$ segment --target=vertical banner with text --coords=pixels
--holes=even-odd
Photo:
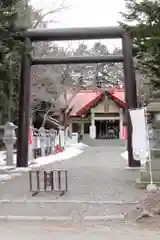
[[[141,163],[145,163],[147,159],[149,149],[148,148],[147,138],[148,136],[146,123],[145,114],[145,110],[144,108],[140,108],[142,109],[129,110],[130,115],[132,124],[133,131],[132,136],[133,154],[134,158],[138,160],[141,160]]]

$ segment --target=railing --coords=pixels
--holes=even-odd
[[[37,129],[35,129],[31,127],[30,130],[31,130],[31,134],[29,138],[28,144],[29,148],[28,157],[29,162],[31,162],[35,159],[39,157],[43,157],[47,156],[56,152],[56,145],[60,145],[62,149],[66,147],[68,142],[69,142],[69,138],[68,129],[64,130],[61,130],[57,131],[53,129],[47,130],[43,128]],[[5,126],[0,126],[0,139],[1,143],[0,160],[0,165],[3,165],[12,166],[16,164],[16,139],[17,141],[16,133],[16,129],[17,127],[13,124],[9,122],[4,125]]]

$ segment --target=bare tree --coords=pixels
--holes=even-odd
[[[65,9],[69,8],[69,6],[66,2],[65,0],[61,1],[60,3],[56,4],[56,1],[53,1],[51,8],[49,11],[45,11],[44,9],[34,11],[33,20],[32,18],[33,26],[31,27],[36,28],[41,27],[45,21],[46,24],[51,23],[55,23],[57,22],[56,19],[53,19],[53,15],[54,16],[61,11],[65,10]],[[49,20],[49,15],[52,15],[51,20]]]
[[[32,83],[32,96],[33,100],[36,100],[37,104],[36,106],[40,106],[42,101],[45,101],[51,104],[47,110],[46,111],[44,115],[44,119],[43,124],[44,125],[48,115],[54,112],[58,112],[59,116],[60,114],[61,123],[65,122],[64,117],[65,119],[65,110],[67,109],[72,98],[75,95],[73,89],[73,79],[70,73],[71,69],[71,65],[58,65],[60,66],[54,65],[47,65],[38,67],[32,69],[32,78],[33,76]],[[70,43],[66,48],[64,48],[60,47],[54,44],[53,44],[49,51],[47,47],[46,51],[48,51],[48,56],[67,56],[72,54],[70,49],[71,45]],[[36,110],[37,112],[37,107],[35,108],[35,104],[33,105]]]
[[[50,106],[46,110],[44,118],[47,119],[46,117],[53,112],[58,112],[60,116],[60,120],[62,124],[65,124],[65,114],[66,110],[70,105],[71,101],[79,90],[84,84],[84,87],[97,86],[97,82],[99,83],[100,79],[103,77],[105,81],[105,86],[109,86],[109,83],[113,82],[117,83],[117,79],[121,77],[122,72],[122,68],[119,67],[119,65],[110,64],[77,64],[75,65],[64,65],[44,66],[36,67],[35,71],[37,80],[34,80],[33,87],[34,96],[41,104],[41,101],[46,101],[50,103]],[[36,49],[34,53],[37,56],[43,57],[47,55],[49,57],[57,56],[62,57],[72,56],[103,55],[109,54],[108,50],[104,44],[98,43],[93,46],[93,49],[88,49],[84,42],[80,42],[77,48],[73,48],[72,43],[69,43],[66,48],[53,44],[48,43],[45,45],[38,45],[34,48]]]
[[[39,109],[40,111],[41,102],[44,101],[51,103],[49,109],[46,109],[46,114],[45,113],[44,120],[49,113],[51,109],[50,108],[54,109],[56,100],[57,99],[60,93],[60,87],[59,85],[62,85],[68,76],[68,66],[64,68],[64,67],[59,68],[59,72],[54,68],[50,66],[33,66],[32,69],[31,75],[32,81],[32,103],[33,107],[32,112],[36,111]],[[53,5],[49,11],[46,11],[42,9],[40,10],[33,10],[31,16],[32,28],[47,28],[48,24],[52,22],[53,23],[57,22],[56,21],[54,17],[54,20],[53,17],[57,13],[64,10],[70,6],[65,3],[65,1],[62,1],[61,3],[57,5],[56,2],[53,2]],[[33,44],[33,49],[32,53],[34,57],[43,57],[50,54],[52,51],[52,55],[56,56],[57,54],[59,55],[60,50],[58,46],[49,42],[39,42]],[[49,16],[52,16],[52,18],[49,19]],[[58,82],[60,79],[60,84]]]

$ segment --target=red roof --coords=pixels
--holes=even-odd
[[[105,91],[101,89],[90,89],[86,90],[80,90],[72,100],[70,103],[69,108],[70,110],[71,108],[70,115],[71,116],[80,116],[82,115],[92,107],[99,101],[103,99]],[[107,91],[110,95],[110,96],[120,107],[125,108],[126,106],[126,104],[124,100],[125,99],[124,94],[124,89],[108,89]]]
[[[110,94],[110,95],[115,102],[121,107],[126,108],[127,104],[126,106],[125,98],[125,94],[124,89],[111,89],[108,91]]]

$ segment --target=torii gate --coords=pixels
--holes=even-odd
[[[136,87],[135,74],[133,66],[132,47],[132,37],[128,31],[123,28],[119,27],[97,27],[95,28],[83,28],[47,29],[41,30],[29,29],[24,32],[24,43],[26,46],[31,43],[35,41],[53,41],[76,40],[106,39],[114,39],[121,38],[122,40],[123,55],[113,56],[95,56],[91,57],[87,56],[83,57],[74,57],[52,58],[44,58],[40,59],[34,58],[32,59],[29,54],[25,54],[22,58],[21,73],[20,98],[19,107],[19,113],[18,140],[17,144],[18,148],[17,155],[17,167],[28,167],[28,133],[30,114],[31,100],[30,102],[31,90],[31,82],[30,73],[32,65],[59,64],[66,64],[89,63],[97,63],[104,62],[108,63],[113,62],[123,62],[124,68],[124,78],[125,98],[127,105],[129,109],[133,109],[137,107],[137,98]],[[135,167],[140,166],[140,161],[136,161],[133,159],[132,144],[132,127],[130,119],[129,113],[130,112],[126,111],[127,123],[127,136],[128,158],[128,165],[131,167]]]

